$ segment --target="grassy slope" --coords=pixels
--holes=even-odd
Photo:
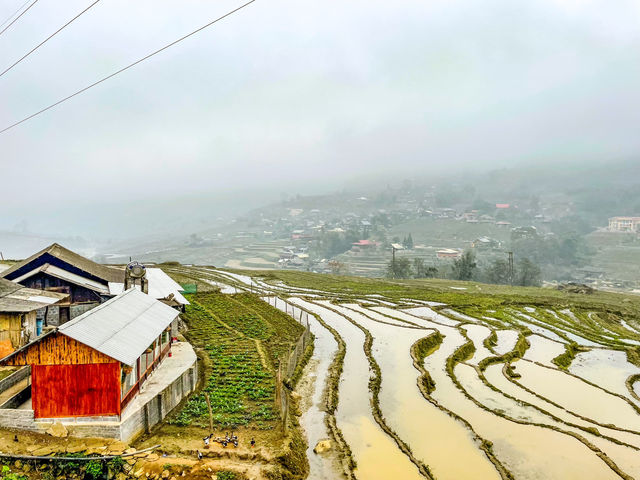
[[[302,331],[302,327],[285,314],[261,301],[256,296],[249,294],[225,295],[215,292],[207,292],[190,296],[191,303],[182,317],[188,327],[186,338],[208,357],[204,363],[205,384],[203,390],[209,393],[215,424],[227,426],[240,425],[253,425],[259,428],[270,428],[277,415],[273,410],[275,383],[273,368],[279,357],[286,354],[291,344],[295,342]],[[170,421],[178,425],[194,424],[204,426],[208,425],[208,411],[203,392],[191,396]]]

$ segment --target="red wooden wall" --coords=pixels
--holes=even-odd
[[[113,363],[65,365],[32,365],[32,400],[35,418],[46,418],[80,416],[109,415],[120,415],[120,365],[117,361]]]

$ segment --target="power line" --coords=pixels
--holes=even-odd
[[[22,16],[32,7],[39,1],[35,0],[23,11],[0,32],[0,36],[17,21]]]
[[[163,51],[203,30],[246,7],[255,2],[257,0],[251,0],[246,3],[234,9],[199,28],[170,43],[109,75],[93,83],[30,115],[0,130],[1,134],[49,110],[62,103],[84,92],[115,76],[150,58]]]
[[[91,4],[48,37],[37,45],[27,53],[3,71],[0,73],[0,77],[1,77],[43,45],[65,28],[74,21],[99,2],[101,0],[96,0]]]
[[[2,27],[8,22],[26,6],[31,0],[26,0],[21,6],[0,24],[0,28]]]

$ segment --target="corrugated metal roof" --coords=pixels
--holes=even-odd
[[[0,279],[0,312],[15,313],[24,313],[39,309],[58,302],[63,299],[67,298],[68,294],[26,288],[16,283],[4,279]]]
[[[150,296],[132,288],[89,311],[62,325],[58,328],[59,332],[99,351],[110,357],[128,365],[132,366],[144,351],[178,315],[177,311]]]
[[[109,294],[109,290],[106,285],[90,279],[81,276],[47,263],[39,267],[14,279],[14,281],[18,283],[28,278],[41,272],[52,276],[98,292],[104,294]]]
[[[182,287],[176,282],[160,268],[146,268],[146,277],[148,281],[149,289],[148,294],[152,297],[158,299],[166,299],[169,295],[173,294],[176,301],[182,305],[188,305],[189,303],[181,293]],[[124,291],[124,283],[117,283],[109,282],[109,289],[110,295],[118,294]],[[139,289],[139,286],[134,287]]]

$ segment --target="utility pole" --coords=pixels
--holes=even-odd
[[[394,245],[392,243],[392,266],[393,278],[397,277],[396,276],[396,262],[395,255],[396,249]]]
[[[514,271],[513,252],[509,250],[508,255],[509,275],[509,277],[510,285],[513,286],[514,276]]]

